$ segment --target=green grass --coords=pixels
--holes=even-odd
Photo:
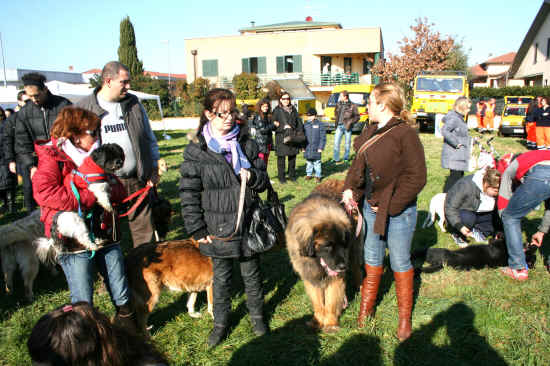
[[[244,291],[238,274],[234,280],[233,311],[231,319],[232,330],[227,340],[213,350],[207,350],[206,339],[212,325],[211,317],[205,315],[200,319],[192,319],[187,314],[185,305],[186,295],[165,292],[150,318],[153,340],[175,365],[391,365],[550,365],[550,275],[544,270],[540,253],[535,270],[530,271],[529,282],[518,283],[503,277],[497,269],[461,272],[446,268],[439,273],[422,275],[415,283],[415,303],[413,313],[413,336],[401,345],[394,336],[397,324],[397,307],[391,270],[386,269],[380,288],[376,315],[361,331],[355,327],[360,295],[348,288],[350,304],[341,317],[342,330],[334,334],[320,334],[309,331],[305,325],[313,313],[302,283],[293,272],[285,251],[268,253],[262,257],[266,311],[272,333],[258,338],[254,336],[246,311]],[[0,295],[0,365],[30,364],[25,343],[34,323],[46,312],[70,300],[63,274],[55,277],[42,268],[35,286],[36,300],[31,304],[22,303],[22,285],[18,286],[15,295]],[[421,134],[428,166],[428,183],[420,195],[418,205],[418,228],[414,237],[413,247],[434,246],[456,248],[449,235],[441,232],[437,226],[424,229],[419,228],[427,213],[430,198],[441,190],[448,172],[440,168],[441,140],[429,134]],[[185,238],[177,194],[178,170],[187,140],[183,131],[171,133],[173,140],[159,140],[162,155],[169,163],[169,170],[162,180],[160,191],[174,204],[175,213],[169,239]],[[305,161],[300,155],[297,161],[298,181],[281,186],[276,179],[274,184],[289,211],[309,194],[316,183],[305,180]],[[344,165],[333,165],[327,162],[331,158],[333,135],[329,135],[327,148],[323,154],[323,173],[325,177],[344,178],[346,169]],[[517,138],[496,138],[495,147],[500,153],[525,151]],[[543,211],[539,209],[524,220],[524,231],[529,235],[535,232]],[[105,313],[114,314],[107,294],[96,291],[95,304]],[[270,177],[276,177],[276,158],[272,152],[269,167]],[[202,313],[206,314],[206,295],[200,294],[199,303]],[[124,239],[125,249],[130,245],[127,234]],[[545,250],[550,250],[548,241]]]

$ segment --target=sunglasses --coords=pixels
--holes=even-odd
[[[285,98],[281,98],[281,100],[290,100],[290,98],[286,97]]]
[[[97,138],[99,134],[99,130],[97,129],[95,130],[87,130],[84,132],[94,138]]]

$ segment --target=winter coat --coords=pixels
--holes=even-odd
[[[423,146],[416,130],[407,125],[403,120],[393,118],[384,126],[378,129],[378,123],[371,123],[354,141],[354,148],[357,153],[362,145],[375,135],[388,132],[361,154],[357,154],[348,171],[344,185],[344,190],[352,189],[355,202],[362,202],[363,198],[368,191],[366,171],[369,167],[372,193],[368,201],[371,206],[379,206],[374,226],[375,233],[385,235],[388,217],[399,215],[409,206],[416,203],[417,196],[426,184],[427,173]]]
[[[223,155],[214,152],[208,148],[202,132],[194,137],[184,150],[184,160],[180,168],[181,177],[179,187],[182,215],[186,232],[198,240],[208,235],[224,238],[231,236],[235,232],[240,192],[240,177],[234,171],[232,166]],[[251,176],[247,183],[242,223],[237,233],[228,241],[213,239],[211,244],[200,244],[200,250],[203,255],[220,258],[235,258],[243,256],[249,256],[253,254],[243,242],[244,238],[243,234],[250,224],[250,218],[245,215],[254,202],[252,191],[261,192],[267,188],[268,178],[265,162],[258,157],[258,145],[246,134],[240,133],[238,140],[241,148],[251,165],[250,171]]]
[[[10,115],[4,122],[5,125],[3,133],[3,137],[2,144],[0,148],[2,149],[4,154],[4,158],[9,162],[15,162],[14,138],[15,136],[15,125],[17,112]]]
[[[277,156],[296,156],[299,152],[300,148],[283,143],[284,135],[284,126],[287,125],[295,129],[303,129],[303,124],[301,119],[299,118],[298,113],[294,106],[292,106],[292,112],[290,113],[286,112],[282,107],[278,106],[273,110],[272,120],[280,122],[278,126],[275,131],[275,147]]]
[[[258,146],[260,152],[265,154],[269,152],[268,146],[273,144],[272,136],[273,132],[276,128],[272,121],[270,116],[266,116],[262,119],[259,114],[256,114],[253,119],[249,127],[251,128],[255,128],[256,131],[255,140]]]
[[[154,133],[152,132],[149,120],[145,110],[135,95],[129,93],[119,102],[122,109],[123,116],[136,160],[137,167],[137,177],[142,183],[146,183],[150,179],[160,157],[158,146]],[[93,93],[77,102],[77,106],[88,110],[98,115],[101,119],[106,113],[97,101],[97,94],[101,88],[96,88]]]
[[[51,128],[59,112],[65,107],[72,104],[67,98],[51,94],[48,90],[48,96],[44,105],[40,106],[32,102],[28,102],[16,115],[14,149],[17,156],[17,160],[21,162],[22,166],[21,168],[25,168],[36,164],[35,160],[34,143],[39,140],[49,140]]]
[[[58,140],[53,139],[50,141],[38,141],[35,145],[35,149],[38,156],[38,165],[37,170],[33,177],[33,194],[35,199],[41,210],[41,220],[45,226],[45,236],[51,237],[51,228],[55,214],[60,211],[78,211],[78,202],[70,187],[71,172],[77,168],[75,164],[68,155],[64,153],[58,145]],[[96,198],[88,188],[78,190],[80,197],[80,203],[82,211],[88,211],[96,204]],[[126,194],[122,185],[119,183],[115,185],[111,185],[111,202],[115,203],[122,201]]]
[[[538,127],[550,127],[550,106],[546,106],[546,108],[542,107],[537,109],[535,113],[535,118],[537,128]]]
[[[326,144],[326,132],[325,125],[315,118],[313,121],[307,121],[304,123],[304,127],[307,144],[304,154],[304,158],[307,160],[320,160],[322,155],[318,150],[323,150]]]
[[[360,118],[360,114],[359,114],[357,106],[349,101],[345,103],[343,102],[338,102],[335,109],[335,128],[337,128],[338,124],[342,123],[347,131],[352,129],[354,124],[358,122]],[[340,121],[340,113],[342,113],[342,117]]]
[[[442,128],[442,133],[444,140],[441,156],[441,165],[443,169],[447,169],[461,171],[467,171],[470,157],[470,146],[471,138],[468,133],[468,127],[463,117],[464,116],[453,110],[447,113],[443,118],[444,124]],[[458,145],[462,145],[458,149]]]
[[[6,158],[5,150],[0,148],[0,189],[1,191],[13,188],[15,184],[16,180],[16,176],[9,171],[9,162],[11,161]],[[7,119],[0,122],[0,146],[5,146],[8,138],[5,134],[10,126],[7,126]]]

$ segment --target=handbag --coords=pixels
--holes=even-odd
[[[267,251],[274,247],[286,228],[287,220],[284,205],[280,203],[278,195],[269,182],[267,200],[263,201],[257,193],[253,193],[256,197],[255,201],[249,212],[250,224],[247,232],[246,243],[250,250],[256,253],[262,253]]]
[[[304,129],[294,128],[286,128],[283,132],[283,143],[289,145],[300,146],[304,144],[306,140],[305,134],[303,130]]]

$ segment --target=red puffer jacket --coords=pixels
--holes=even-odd
[[[38,165],[37,170],[32,179],[33,193],[35,199],[41,210],[41,220],[45,226],[45,236],[51,237],[51,227],[54,215],[60,211],[78,211],[78,203],[68,184],[69,178],[73,169],[77,168],[72,159],[58,147],[57,140],[52,138],[52,141],[37,141],[35,145],[35,150],[38,157]],[[85,211],[93,207],[96,202],[96,197],[86,188],[79,188],[81,209]],[[119,183],[111,187],[111,200],[114,202],[120,202],[125,198],[126,194],[122,185]]]

